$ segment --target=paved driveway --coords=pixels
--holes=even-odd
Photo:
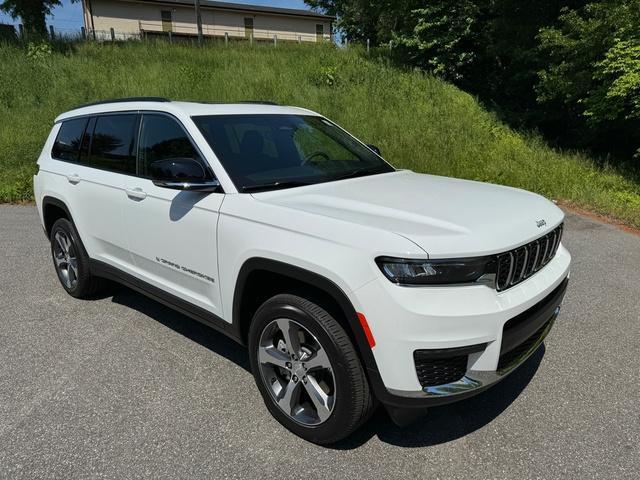
[[[250,375],[245,351],[228,339],[126,288],[100,300],[82,301],[67,296],[57,282],[34,206],[0,206],[0,478],[200,478],[349,479],[388,478],[432,479],[439,478],[640,478],[640,237],[573,215],[568,215],[565,242],[574,257],[572,276],[562,313],[544,347],[520,369],[494,389],[462,403],[432,409],[427,417],[405,430],[395,427],[382,410],[352,438],[333,448],[321,448],[296,439],[267,414]]]

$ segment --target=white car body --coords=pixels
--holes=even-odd
[[[559,208],[539,195],[508,187],[401,171],[254,194],[240,193],[191,117],[234,113],[319,115],[301,108],[248,104],[215,105],[177,102],[134,101],[93,105],[59,115],[38,161],[39,172],[34,178],[36,203],[45,229],[47,199],[53,199],[67,207],[90,258],[177,298],[222,321],[216,326],[242,341],[241,334],[234,331],[234,315],[238,316],[237,285],[244,265],[253,259],[266,259],[317,275],[343,292],[354,311],[363,315],[376,345],[371,347],[357,324],[351,325],[377,396],[387,405],[410,406],[437,397],[439,402],[452,400],[493,383],[509,372],[497,372],[505,323],[547,298],[568,279],[571,256],[561,244],[546,266],[504,292],[484,283],[407,287],[390,282],[377,266],[375,258],[438,259],[486,256],[511,251],[548,234],[562,224],[564,216]],[[72,118],[116,112],[152,112],[168,113],[180,122],[210,166],[225,193],[202,193],[183,192],[156,186],[150,179],[111,172],[51,158],[51,150],[62,122]],[[480,350],[469,354],[465,377],[444,389],[423,387],[416,372],[414,351],[463,347],[482,344]]]

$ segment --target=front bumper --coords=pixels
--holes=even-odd
[[[376,393],[383,404],[399,407],[423,407],[453,402],[479,393],[504,378],[535,352],[549,332],[558,314],[568,281],[570,254],[561,246],[553,260],[534,276],[504,292],[497,292],[486,286],[418,288],[399,287],[389,283],[373,282],[358,291],[359,301],[371,294],[379,308],[371,312],[362,307],[376,342],[373,352],[376,362],[375,367],[368,366]],[[449,351],[464,350],[466,366],[456,380],[431,386],[418,376],[415,352],[437,352],[442,358]]]

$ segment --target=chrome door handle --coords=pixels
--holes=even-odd
[[[74,184],[76,184],[80,182],[81,181],[81,177],[78,174],[74,173],[66,176],[67,179],[69,183]]]
[[[142,190],[143,189],[139,187],[135,187],[131,189],[125,189],[126,194],[129,198],[134,199],[141,200],[146,198],[147,194],[147,193]]]

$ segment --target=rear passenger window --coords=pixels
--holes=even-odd
[[[52,149],[52,157],[56,159],[75,162],[79,161],[80,151],[80,146],[82,139],[88,120],[87,118],[82,118],[63,121]]]
[[[96,117],[95,126],[93,133],[87,165],[116,172],[136,174],[135,142],[138,115],[130,114],[122,114],[120,115],[104,115]]]
[[[165,115],[143,114],[139,144],[140,176],[150,177],[150,165],[156,161],[179,158],[186,158],[193,159],[201,163],[207,172],[209,171],[205,164],[182,127],[173,119]]]

